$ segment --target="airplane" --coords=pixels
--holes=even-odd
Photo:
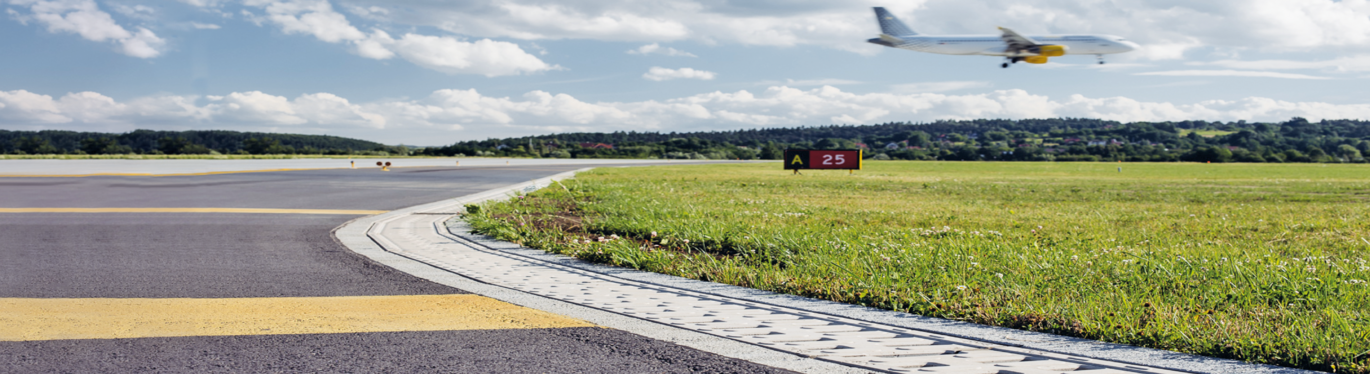
[[[1103,55],[1129,52],[1141,47],[1137,44],[1117,36],[1107,35],[1072,35],[1024,36],[1008,28],[1000,27],[1001,35],[924,35],[916,33],[883,7],[874,7],[882,33],[878,38],[872,38],[867,42],[888,47],[924,52],[953,55],[970,55],[1003,56],[1008,60],[1001,65],[1004,69],[1020,61],[1035,64],[1046,64],[1049,58],[1067,55],[1095,54],[1099,64],[1104,64]]]

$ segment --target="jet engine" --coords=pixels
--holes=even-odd
[[[1065,55],[1067,51],[1067,47],[1063,45],[1041,45],[1029,49],[1029,51],[1040,56],[1051,57],[1056,57]]]
[[[1023,61],[1028,63],[1035,64],[1044,64],[1048,62],[1048,57],[1044,56],[1028,56],[1023,58]]]

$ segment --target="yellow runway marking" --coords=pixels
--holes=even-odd
[[[329,170],[332,169],[350,169],[345,167],[337,168],[292,168],[270,169],[231,171],[202,172],[190,173],[169,173],[165,174],[147,173],[100,173],[78,174],[0,174],[0,178],[41,178],[45,177],[62,178],[80,177],[103,176],[141,176],[154,177],[177,176],[195,176],[246,173],[278,172],[283,171]]]
[[[0,208],[0,213],[242,213],[265,214],[325,214],[348,215],[368,215],[379,214],[389,212],[384,210],[354,210],[332,209],[280,209],[258,208]]]
[[[511,304],[478,295],[424,295],[418,296],[293,297],[281,298],[173,299],[60,299],[0,298],[0,341],[26,341],[72,339],[103,339],[158,337],[350,333],[378,332],[592,327],[588,322]]]

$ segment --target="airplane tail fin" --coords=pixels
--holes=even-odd
[[[899,37],[906,36],[919,35],[911,29],[883,7],[874,7],[875,14],[883,34]]]

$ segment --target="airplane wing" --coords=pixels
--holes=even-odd
[[[1036,46],[1040,44],[1036,41],[1007,28],[999,27],[1003,34],[1002,34],[1001,39],[1007,43],[1009,47],[1008,50],[1021,50]]]

